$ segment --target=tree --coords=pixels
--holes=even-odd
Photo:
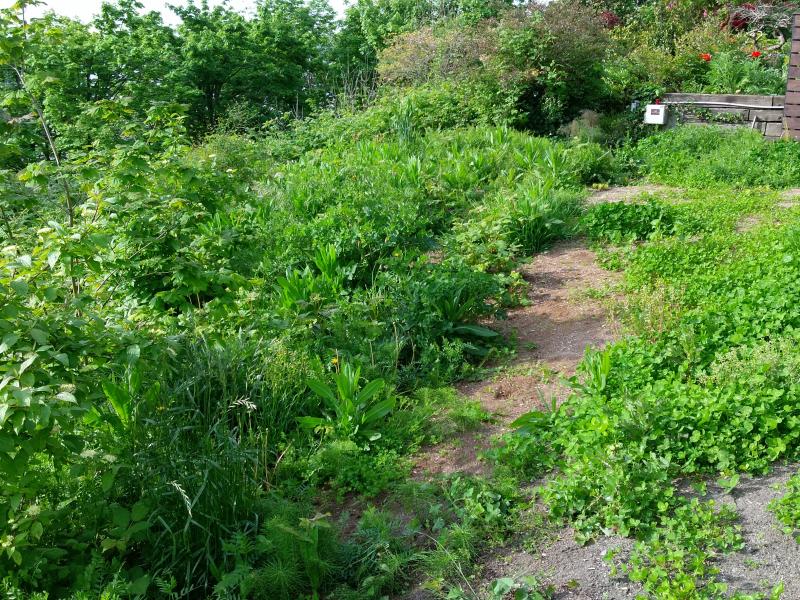
[[[265,0],[259,4],[256,18],[253,24],[256,37],[266,46],[266,50],[276,63],[275,75],[270,83],[270,95],[265,97],[266,108],[275,111],[293,106],[294,113],[302,115],[305,108],[310,108],[324,99],[326,91],[324,85],[331,65],[331,55],[334,31],[334,14],[327,0],[311,0],[305,3],[300,0]]]
[[[207,1],[198,6],[191,2],[187,7],[171,7],[183,19],[178,31],[181,39],[181,56],[187,84],[197,92],[190,111],[193,129],[203,131],[214,127],[227,110],[245,105],[253,109],[245,112],[263,120],[290,110],[300,115],[325,95],[321,85],[329,63],[328,57],[333,33],[333,12],[326,0],[313,0],[306,4],[298,0],[266,0],[258,5],[256,17],[250,20],[225,7],[208,8]]]
[[[254,67],[258,61],[257,46],[251,36],[248,23],[244,17],[226,8],[216,7],[212,11],[205,2],[199,7],[191,3],[186,8],[171,6],[182,20],[178,30],[181,40],[181,60],[187,83],[195,92],[190,111],[194,128],[208,129],[216,123],[223,108],[235,94],[235,90],[248,85],[256,85],[264,79],[264,72],[272,67],[269,63]]]
[[[19,72],[10,87],[21,87],[21,76],[25,81],[25,89],[40,107],[61,152],[66,154],[80,151],[107,138],[119,138],[119,131],[107,129],[95,110],[98,103],[111,102],[119,103],[129,114],[144,118],[149,107],[155,103],[185,97],[187,90],[180,88],[180,78],[175,70],[177,41],[171,29],[163,24],[159,13],[139,14],[142,5],[135,0],[121,0],[116,4],[104,4],[100,13],[89,26],[74,20],[51,13],[23,25],[25,33],[18,61]]]
[[[374,49],[379,50],[385,48],[389,38],[395,34],[408,32],[447,18],[460,17],[471,23],[487,18],[495,16],[503,9],[514,5],[513,0],[359,0],[357,6],[361,15],[362,27],[365,36]]]

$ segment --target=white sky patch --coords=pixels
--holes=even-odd
[[[99,12],[103,0],[47,0],[45,4],[34,7],[29,7],[26,11],[26,16],[35,17],[51,10],[59,14],[71,17],[86,22]],[[168,4],[185,5],[186,0],[142,0],[145,12],[156,10],[162,13],[164,21],[169,24],[176,24],[178,20],[177,16],[168,8]],[[255,0],[228,0],[228,7],[245,14],[252,14],[256,3]],[[332,6],[339,16],[343,15],[346,0],[330,0]],[[7,8],[14,4],[15,0],[0,0],[0,8]],[[211,7],[224,4],[223,0],[208,0]],[[201,4],[198,0],[196,4]]]

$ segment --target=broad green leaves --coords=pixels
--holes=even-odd
[[[307,381],[308,388],[325,401],[329,414],[326,418],[302,417],[298,419],[302,426],[312,429],[324,429],[329,426],[337,436],[349,438],[359,435],[365,437],[371,441],[377,440],[381,435],[378,429],[379,423],[395,408],[395,399],[391,397],[372,403],[373,398],[385,388],[384,379],[375,379],[362,386],[360,382],[360,367],[354,367],[348,363],[343,363],[337,372],[333,374],[336,391],[332,390],[326,382],[312,379]]]

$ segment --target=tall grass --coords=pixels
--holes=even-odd
[[[143,426],[133,430],[139,439],[131,439],[131,486],[135,486],[152,511],[146,544],[141,551],[152,572],[171,574],[183,585],[182,594],[206,595],[214,581],[233,567],[224,543],[236,533],[255,535],[263,524],[258,504],[269,487],[279,445],[296,426],[296,418],[309,410],[304,378],[317,370],[301,353],[283,348],[278,341],[263,347],[235,336],[222,343],[202,339],[190,343],[177,354],[175,362],[180,367],[165,378],[162,395],[139,411]]]

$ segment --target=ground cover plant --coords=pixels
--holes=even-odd
[[[796,536],[797,527],[800,522],[798,503],[798,483],[800,483],[800,479],[795,475],[787,481],[785,494],[770,505],[770,510],[772,510],[781,523],[785,526],[787,532]]]
[[[634,148],[619,155],[620,166],[641,173],[654,182],[677,186],[704,187],[714,185],[725,187],[750,187],[763,186],[779,189],[797,186],[800,178],[796,165],[797,147],[792,142],[780,141],[774,144],[764,145],[760,135],[742,129],[729,131],[708,127],[682,127],[644,140]]]

